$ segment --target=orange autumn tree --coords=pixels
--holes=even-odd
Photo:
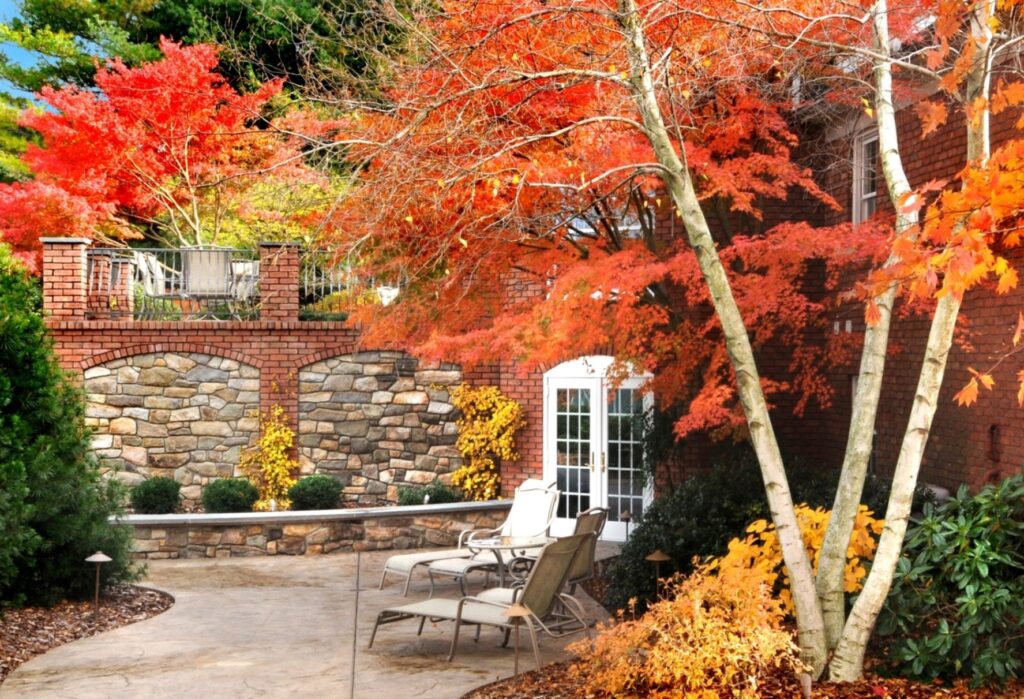
[[[281,93],[282,83],[275,80],[248,94],[240,94],[217,73],[217,48],[211,45],[182,46],[166,40],[161,42],[162,60],[130,68],[114,58],[96,72],[96,91],[74,87],[44,88],[38,96],[47,108],[26,110],[20,124],[39,132],[41,145],[30,145],[22,158],[34,178],[26,182],[0,185],[0,237],[33,266],[38,258],[40,235],[77,235],[109,241],[147,236],[172,244],[210,244],[225,241],[225,231],[258,222],[268,227],[306,218],[319,224],[319,213],[329,196],[327,179],[304,163],[302,153],[303,140],[286,136],[267,119],[270,102]],[[316,120],[294,116],[308,129],[317,126]]]
[[[921,238],[904,209],[910,194],[890,184],[900,208],[895,222],[818,230],[799,222],[760,231],[765,202],[786,202],[792,212],[834,204],[795,161],[795,122],[808,108],[793,101],[800,85],[819,79],[864,84],[878,77],[868,108],[894,129],[893,65],[910,72],[918,58],[888,55],[897,37],[911,46],[973,42],[969,19],[955,17],[933,32],[928,13],[957,14],[958,8],[903,2],[896,13],[880,2],[865,3],[847,16],[807,2],[762,11],[743,3],[722,3],[712,11],[698,2],[593,1],[562,5],[546,2],[453,3],[419,20],[419,59],[396,67],[388,104],[368,105],[353,114],[340,142],[362,185],[346,202],[343,239],[378,277],[408,280],[397,304],[360,313],[373,339],[410,339],[423,352],[468,362],[507,357],[532,366],[613,346],[619,360],[656,373],[652,384],[661,401],[685,405],[677,434],[699,430],[736,431],[749,437],[757,454],[789,578],[803,656],[820,674],[832,648],[843,648],[831,673],[842,680],[858,675],[874,614],[868,602],[847,625],[827,634],[823,609],[831,594],[820,594],[800,533],[766,399],[783,390],[797,393],[797,406],[830,397],[816,366],[849,358],[855,350],[834,337],[821,347],[823,311],[843,269],[875,261],[881,271],[862,285],[870,323],[861,362],[861,382],[847,455],[868,454],[877,395],[893,293],[916,292],[911,252]],[[897,469],[898,477],[875,567],[861,600],[883,594],[905,530],[904,504],[916,478],[945,363],[933,359],[946,340],[930,343],[919,400],[908,427],[910,446]],[[791,348],[790,381],[760,376],[753,348],[779,342]],[[824,267],[823,295],[804,283],[812,260]],[[969,68],[940,56],[959,84],[974,81]],[[956,251],[935,267],[937,278],[954,280],[949,261],[967,259]],[[836,498],[856,508],[860,490],[847,482]],[[840,524],[846,517],[834,515],[828,529],[847,551]],[[943,333],[954,328],[940,298],[936,312]],[[882,143],[887,181],[896,147]],[[942,297],[956,298],[966,287],[951,285]],[[532,290],[524,302],[506,291]],[[976,277],[1000,272],[993,263]]]

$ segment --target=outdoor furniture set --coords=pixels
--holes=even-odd
[[[501,528],[463,532],[457,548],[396,555],[388,558],[379,584],[381,589],[389,573],[406,576],[404,595],[414,572],[418,567],[426,567],[430,581],[430,595],[425,601],[384,609],[378,615],[369,643],[371,648],[379,626],[413,618],[420,619],[418,636],[427,621],[451,620],[456,624],[447,660],[453,659],[462,625],[475,625],[477,640],[482,626],[492,626],[505,630],[503,645],[507,645],[510,633],[520,617],[527,628],[538,668],[541,664],[537,640],[538,629],[556,638],[583,630],[589,637],[589,628],[582,605],[572,596],[577,585],[593,575],[597,542],[607,517],[607,510],[596,508],[579,514],[573,535],[556,539],[547,537],[559,495],[554,483],[528,479],[517,491],[509,514]],[[435,576],[456,578],[463,596],[458,599],[435,598]],[[473,572],[484,572],[485,589],[477,595],[467,595],[465,580]],[[492,573],[498,575],[499,587],[486,588]]]

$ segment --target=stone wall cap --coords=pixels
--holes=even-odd
[[[91,239],[79,237],[40,237],[39,240],[41,244],[81,244],[88,245],[92,243]]]
[[[111,518],[111,522],[136,526],[212,525],[231,524],[287,524],[311,522],[378,519],[466,512],[499,510],[511,508],[512,499],[500,500],[407,506],[386,506],[324,510],[230,513],[198,513],[151,515],[134,514]]]

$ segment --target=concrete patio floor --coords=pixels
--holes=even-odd
[[[325,556],[166,561],[150,562],[145,585],[168,592],[177,600],[169,611],[145,621],[59,647],[20,666],[0,688],[0,697],[96,698],[195,697],[348,697],[350,689],[356,568],[356,554],[338,554]],[[427,576],[418,572],[406,599],[397,580],[377,591],[384,561],[391,552],[362,554],[362,576],[358,615],[355,697],[362,699],[402,697],[456,698],[478,685],[513,674],[513,648],[500,648],[500,631],[486,628],[477,644],[470,629],[461,635],[454,662],[445,662],[453,627],[452,622],[427,623],[422,636],[416,637],[417,622],[411,620],[380,627],[372,650],[366,647],[378,611],[427,597]],[[540,635],[542,659],[553,661],[567,657],[563,646],[584,636],[580,632],[562,640]],[[524,629],[521,646],[521,668],[534,668],[528,637]],[[606,619],[603,609],[579,591],[591,619]],[[443,584],[437,596],[458,597],[456,584]]]

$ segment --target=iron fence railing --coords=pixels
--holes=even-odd
[[[181,249],[101,248],[89,249],[87,257],[87,312],[91,318],[130,318],[142,320],[252,320],[259,318],[259,260],[256,251],[225,248],[195,247]]]
[[[356,306],[375,304],[387,305],[396,298],[400,288],[360,272],[353,260],[342,252],[323,249],[309,249],[302,252],[300,259],[300,319],[345,320]]]

